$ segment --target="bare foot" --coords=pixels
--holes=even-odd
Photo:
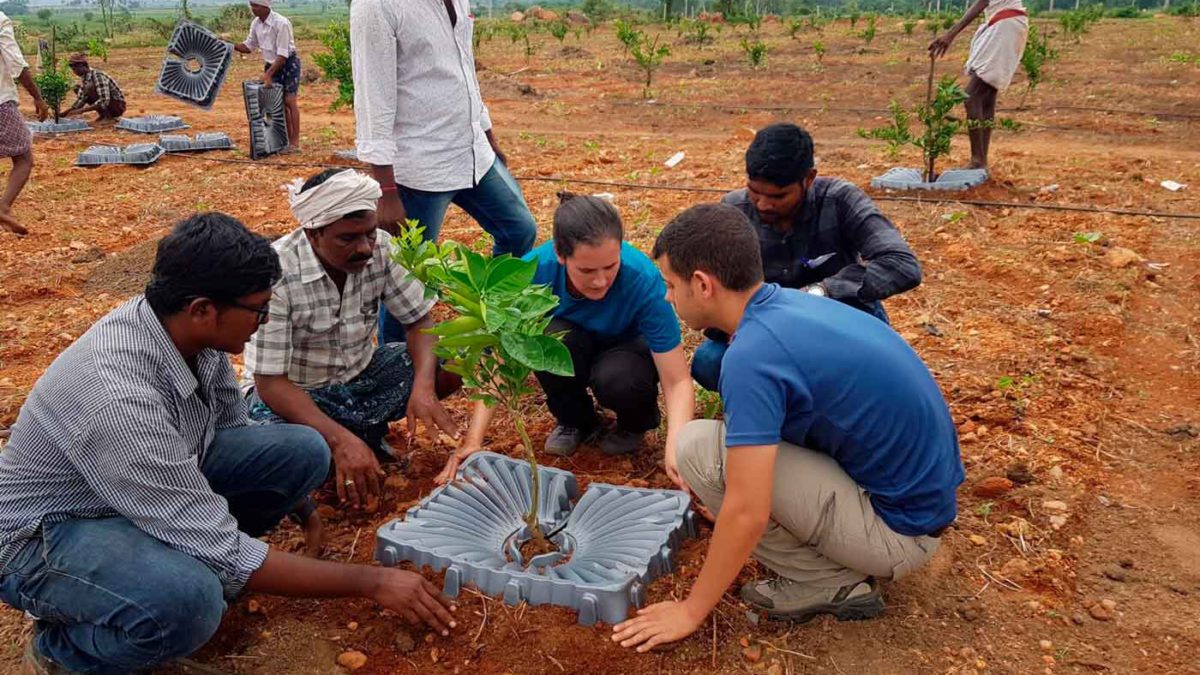
[[[28,230],[12,217],[9,210],[0,206],[0,225],[17,235],[23,236],[28,234]]]
[[[303,150],[298,146],[294,146],[290,145],[279,152],[282,154],[298,154]]]

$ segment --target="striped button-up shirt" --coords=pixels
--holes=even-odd
[[[729,193],[721,201],[739,209],[748,217],[759,236],[766,281],[790,288],[799,288],[822,281],[830,297],[858,307],[914,288],[921,282],[921,269],[916,257],[897,229],[862,190],[850,182],[837,178],[817,177],[786,232],[762,222],[746,188]]]
[[[266,559],[268,544],[240,532],[224,498],[213,491],[200,469],[216,429],[247,425],[247,409],[226,356],[210,349],[199,353],[194,374],[143,297],[138,296],[104,317],[54,361],[35,385],[17,418],[9,444],[0,455],[0,570],[31,537],[37,536],[43,523],[79,518],[125,517],[145,533],[207,565],[217,575],[229,597],[235,596]]]
[[[466,0],[452,0],[458,19],[453,27],[444,0],[356,0],[351,4],[350,21],[357,150],[359,160],[375,165],[392,165],[397,184],[422,191],[444,192],[474,187],[493,166],[496,156],[484,133],[493,127],[487,109],[482,100],[474,64],[472,37],[474,21]]]
[[[254,375],[287,375],[290,381],[305,390],[346,383],[358,376],[369,365],[375,349],[374,341],[380,301],[402,324],[411,324],[426,315],[437,300],[426,297],[424,286],[390,258],[391,240],[387,233],[377,229],[373,257],[362,271],[347,276],[341,293],[315,254],[303,229],[299,229],[272,244],[279,255],[283,278],[274,287],[270,305],[270,319],[252,336],[245,350],[243,388],[252,386]]]
[[[95,94],[95,99],[91,102],[105,109],[114,101],[125,101],[123,93],[115,81],[105,73],[95,69],[89,69],[89,73],[81,79],[81,83],[74,88],[78,98],[71,108],[82,107],[88,103],[89,94]]]

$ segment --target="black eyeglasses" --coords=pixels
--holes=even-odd
[[[269,303],[261,308],[257,308],[230,301],[232,302],[225,303],[234,307],[255,313],[257,316],[257,321],[258,325],[263,325],[269,321]]]

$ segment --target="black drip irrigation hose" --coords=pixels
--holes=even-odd
[[[738,110],[776,112],[801,111],[822,111],[867,114],[889,113],[889,109],[883,108],[831,106],[804,103],[796,104],[755,105],[705,101],[688,103],[657,101],[641,101],[634,99],[611,99],[607,102],[615,105],[682,108],[709,108],[727,110]],[[1073,105],[1042,105],[1037,107],[1025,106],[998,108],[997,112],[1051,112],[1061,110],[1160,117],[1170,117],[1188,119],[1200,119],[1200,113],[1153,111],[1079,106]]]
[[[936,198],[890,195],[872,195],[873,200],[925,204],[953,203],[988,208],[1005,208],[1090,213],[1171,219],[1200,220],[1200,213],[1181,213],[1111,208],[1094,206],[1027,203],[986,200],[963,199],[940,196]],[[600,187],[714,194],[726,194],[730,189],[674,185],[664,185],[576,178],[561,176],[514,176],[518,181],[535,182],[568,183]],[[167,157],[183,157],[219,163],[250,165],[265,167],[296,168],[352,168],[351,164],[258,161],[246,159],[213,157],[193,154],[171,153]]]

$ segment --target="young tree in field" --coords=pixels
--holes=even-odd
[[[553,37],[559,41],[561,46],[564,42],[566,37],[570,29],[564,21],[553,21],[548,26],[548,31]]]
[[[741,42],[741,46],[746,55],[752,67],[756,69],[762,66],[769,51],[768,46],[759,39],[751,43],[747,39],[743,38]]]
[[[53,58],[47,69],[35,77],[35,81],[47,106],[52,110],[55,123],[60,121],[61,105],[67,95],[71,91],[73,79],[71,75],[59,69],[57,62]]]
[[[618,40],[623,46],[623,53],[629,54],[633,47],[641,42],[643,36],[641,32],[633,27],[631,23],[619,19],[614,22],[614,26]]]
[[[821,64],[826,51],[826,46],[824,42],[818,39],[812,43],[812,49],[817,58],[819,64]]]
[[[1027,86],[1022,98],[1022,106],[1026,96],[1034,90],[1045,78],[1044,67],[1050,62],[1056,59],[1058,55],[1056,50],[1050,48],[1048,36],[1040,33],[1032,22],[1029,26],[1028,36],[1021,59],[1021,65],[1027,77]]]
[[[924,157],[925,169],[924,174],[927,182],[933,182],[936,178],[935,167],[937,159],[949,154],[953,137],[967,126],[965,121],[951,116],[951,112],[965,101],[968,96],[952,75],[947,75],[940,80],[930,102],[917,108],[916,115],[925,128],[923,133],[915,136],[910,129],[910,114],[896,103],[891,103],[892,119],[887,126],[871,130],[859,129],[858,134],[863,137],[886,141],[890,155],[898,154],[900,148],[906,145],[912,145],[921,149]]]
[[[791,18],[788,23],[787,28],[789,36],[792,40],[798,39],[797,36],[804,26],[804,20],[797,18]]]
[[[353,106],[354,96],[354,85],[351,64],[350,32],[348,20],[333,22],[320,36],[320,41],[328,51],[315,54],[313,58],[328,80],[336,81],[338,85],[338,95],[331,105],[332,110]]]
[[[434,353],[446,362],[445,369],[461,376],[471,399],[507,410],[514,423],[532,473],[530,508],[524,519],[537,546],[546,545],[538,520],[540,481],[537,459],[526,428],[530,397],[534,392],[527,382],[534,371],[569,377],[574,374],[572,359],[561,334],[547,334],[551,312],[560,301],[547,285],[531,285],[538,263],[506,255],[490,258],[452,240],[442,244],[425,240],[417,221],[408,221],[408,225],[395,240],[393,257],[457,314],[455,319],[441,323],[428,331],[440,337]]]
[[[867,26],[861,35],[864,40],[866,45],[869,46],[873,41],[877,33],[877,17],[873,12],[867,15]]]
[[[660,36],[656,35],[652,41],[642,34],[639,42],[633,46],[631,52],[635,61],[645,74],[644,89],[643,94],[644,98],[650,98],[652,94],[651,87],[653,74],[661,65],[665,57],[669,55],[669,47],[664,44],[659,44]]]

